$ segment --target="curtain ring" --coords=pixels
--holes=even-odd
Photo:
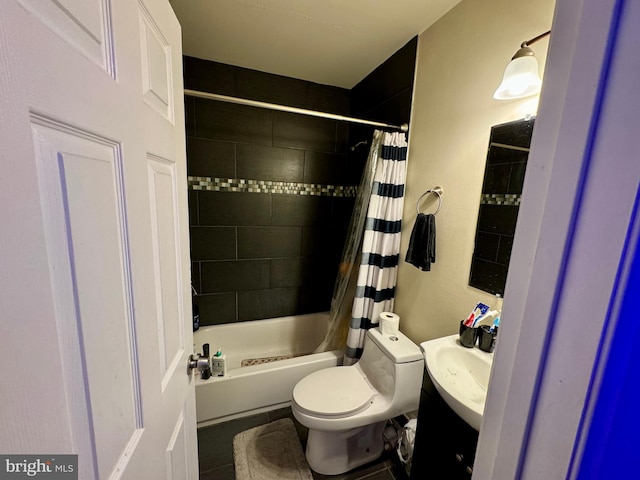
[[[417,214],[420,214],[420,203],[422,199],[426,196],[430,194],[435,194],[438,198],[438,206],[436,210],[432,215],[436,215],[439,211],[442,205],[442,200],[443,188],[437,186],[432,189],[428,190],[421,195],[418,199],[416,204],[416,208]]]

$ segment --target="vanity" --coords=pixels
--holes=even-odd
[[[426,367],[423,379],[413,459],[410,478],[418,480],[427,478],[453,480],[471,479],[479,430],[482,419],[493,355],[482,351],[477,348],[464,348],[459,343],[457,334],[425,342],[420,345],[424,354]]]

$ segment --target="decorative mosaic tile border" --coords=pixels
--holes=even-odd
[[[481,194],[481,204],[498,205],[519,206],[521,201],[521,194]]]
[[[297,195],[343,197],[355,197],[357,193],[357,186],[341,186],[301,183],[256,180],[236,179],[225,179],[210,177],[204,177],[188,176],[188,187],[192,190],[231,192],[270,193]]]

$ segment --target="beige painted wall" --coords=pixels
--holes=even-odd
[[[418,54],[408,157],[408,171],[403,220],[401,255],[405,254],[415,218],[417,198],[426,190],[438,185],[444,188],[443,205],[436,218],[437,228],[436,261],[430,272],[423,272],[401,260],[399,268],[395,312],[401,316],[401,330],[416,343],[457,332],[459,320],[466,317],[477,301],[494,303],[493,296],[468,285],[469,274],[486,157],[491,126],[524,117],[536,110],[538,97],[507,101],[493,100],[492,95],[501,80],[506,65],[522,42],[548,30],[552,22],[555,0],[464,0],[419,37]],[[533,45],[542,75],[548,46],[548,37]],[[422,201],[422,212],[435,210],[436,198]]]

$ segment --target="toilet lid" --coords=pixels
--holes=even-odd
[[[368,407],[372,402],[374,395],[373,390],[355,367],[333,367],[314,372],[301,380],[295,387],[293,393],[293,399],[296,405],[304,412],[311,414],[326,416],[344,416],[355,413]]]

